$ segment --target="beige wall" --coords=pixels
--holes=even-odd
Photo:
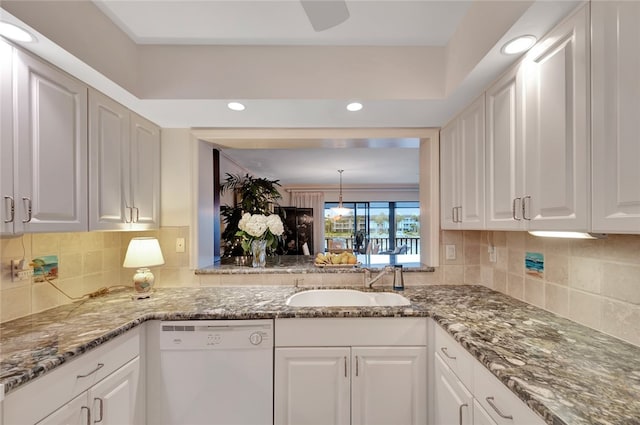
[[[192,285],[195,277],[188,267],[188,227],[165,227],[158,231],[148,232],[100,232],[31,234],[10,238],[0,238],[0,247],[2,270],[0,276],[0,323],[71,302],[67,298],[47,283],[26,281],[12,282],[10,272],[10,260],[24,258],[30,260],[41,255],[57,255],[59,262],[59,278],[52,281],[70,296],[77,297],[100,288],[125,284],[129,285],[134,270],[121,267],[130,238],[137,236],[154,236],[159,238],[165,261],[165,266],[153,269],[157,285],[162,286]],[[176,237],[185,237],[187,253],[175,253],[175,241]]]
[[[459,254],[455,261],[444,259],[444,245],[441,251],[441,258],[443,281],[447,283],[479,283],[593,328],[623,339],[636,345],[640,345],[640,246],[640,235],[611,235],[605,240],[576,240],[536,238],[524,232],[479,232],[443,231],[441,245],[456,244]],[[542,279],[525,274],[525,252],[535,252],[544,254],[545,269]],[[497,248],[497,263],[489,262],[488,247],[489,241]]]
[[[640,346],[640,258],[640,235],[611,235],[605,240],[587,241],[535,238],[523,232],[442,231],[441,236],[441,266],[433,273],[405,273],[406,285],[443,284],[482,284],[590,327],[623,339]],[[134,271],[120,267],[130,238],[141,235],[159,237],[166,264],[154,270],[157,287],[236,285],[289,285],[318,286],[363,285],[362,274],[310,275],[210,275],[196,276],[189,268],[189,227],[164,227],[157,231],[136,233],[128,232],[107,232],[36,234],[0,239],[2,272],[0,276],[0,323],[67,303],[67,299],[46,283],[11,282],[9,266],[10,259],[27,258],[55,254],[59,256],[59,278],[55,282],[71,296],[79,296],[105,286],[128,284]],[[544,254],[545,268],[542,279],[525,274],[524,260],[526,252],[538,252]],[[175,253],[175,240],[178,236],[186,238],[187,253]],[[457,260],[445,260],[446,244],[456,244]],[[487,250],[489,242],[497,248],[497,263],[490,263]]]

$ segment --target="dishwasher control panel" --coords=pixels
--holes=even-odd
[[[213,349],[217,350],[232,349],[273,349],[273,320],[204,320],[200,321],[190,320],[188,321],[162,321],[160,328],[160,350],[192,350]]]

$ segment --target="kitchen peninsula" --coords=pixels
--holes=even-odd
[[[269,287],[159,288],[149,300],[133,301],[127,291],[61,307],[0,324],[0,372],[7,396],[4,401],[5,413],[11,401],[11,393],[62,365],[91,352],[119,336],[144,328],[145,322],[154,320],[255,319],[396,317],[430,317],[516,395],[549,424],[637,424],[640,413],[640,348],[481,286],[410,286],[404,293],[411,301],[411,305],[402,307],[368,307],[294,308],[286,305],[285,300],[298,290],[290,286]]]
[[[346,265],[338,265],[318,266],[314,265],[314,256],[293,255],[283,256],[268,256],[266,267],[262,268],[252,268],[250,257],[237,257],[223,258],[221,262],[204,268],[197,269],[195,273],[200,275],[209,274],[251,274],[304,273],[363,273],[363,269],[381,269],[388,265],[403,265],[404,272],[435,272],[434,268],[420,263],[420,255],[376,254],[376,255],[357,255],[358,264],[352,266]]]

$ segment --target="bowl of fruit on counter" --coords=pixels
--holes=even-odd
[[[355,267],[360,265],[355,254],[346,251],[339,253],[318,253],[315,258],[314,265],[318,267]]]

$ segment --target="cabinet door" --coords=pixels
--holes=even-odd
[[[440,133],[440,166],[441,174],[440,178],[441,194],[440,198],[441,208],[441,225],[442,229],[455,229],[459,228],[457,214],[459,205],[458,188],[459,183],[458,170],[458,160],[460,155],[458,141],[458,132],[457,119],[442,129]]]
[[[17,133],[17,178],[15,191],[16,195],[16,225],[22,230],[29,232],[72,231],[87,231],[87,87],[81,82],[25,53],[15,50],[14,79],[17,85]]]
[[[92,424],[94,419],[91,416],[91,411],[87,404],[87,393],[83,392],[72,400],[61,407],[37,423],[37,425],[81,425]]]
[[[0,198],[0,234],[12,234],[14,229],[14,219],[13,206],[15,201],[13,184],[14,180],[13,131],[13,109],[12,76],[12,47],[0,39]]]
[[[498,425],[491,417],[478,402],[475,398],[473,401],[473,424],[476,425]]]
[[[134,216],[133,220],[135,229],[140,230],[157,228],[159,224],[160,173],[160,129],[149,121],[137,115],[131,113],[131,199],[133,200]]]
[[[640,51],[637,47],[640,43],[640,2],[592,2],[592,113],[593,197],[592,201],[593,215],[592,227],[595,232],[628,233],[640,233],[640,137]]]
[[[324,425],[328,424],[343,425],[350,425],[350,380],[349,369],[350,349],[342,347],[336,348],[275,348],[275,389],[274,393],[275,411],[275,425]]]
[[[128,228],[131,217],[128,208],[128,172],[130,157],[129,148],[130,126],[129,119],[130,113],[128,109],[104,95],[94,90],[89,90],[89,174],[90,178],[89,207],[89,230],[115,230]]]
[[[144,423],[143,418],[141,415],[143,409],[139,409],[141,398],[138,385],[139,381],[140,369],[139,358],[135,358],[107,377],[90,389],[89,394],[89,400],[91,401],[93,422],[105,425],[138,424]]]
[[[435,354],[434,398],[435,402],[433,408],[435,425],[471,425],[473,416],[473,396],[440,357],[439,354]]]
[[[458,212],[461,229],[484,229],[485,192],[484,188],[485,172],[484,156],[485,148],[485,102],[483,94],[460,115],[458,122],[459,128],[460,159],[458,172],[459,180],[458,192],[459,192],[460,207]]]
[[[524,207],[523,212],[531,230],[561,230],[588,231],[590,216],[589,191],[589,120],[588,97],[589,93],[588,52],[588,8],[584,7],[555,29],[530,52],[522,63],[524,74],[524,141],[526,150]]]
[[[518,74],[518,68],[514,68],[506,74],[486,91],[486,113],[487,117],[486,140],[486,229],[491,230],[517,230],[522,229],[524,223],[521,216],[521,199],[523,188],[522,177],[523,169],[521,138],[518,133],[521,109],[519,102],[521,98],[517,91],[521,88],[521,79]]]
[[[427,396],[426,391],[427,381],[426,364],[427,360],[426,347],[353,347],[352,355],[352,425],[376,425],[410,425],[427,424]]]

